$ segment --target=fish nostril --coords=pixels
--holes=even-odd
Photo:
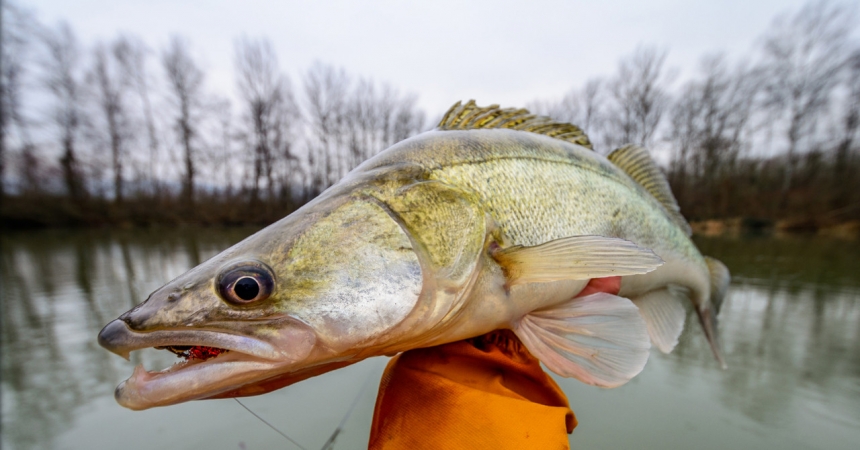
[[[131,316],[130,313],[131,312],[127,312],[118,317],[117,321],[120,321],[126,324],[129,328],[134,329],[135,327],[134,321]]]
[[[141,304],[128,311],[119,316],[117,320],[124,322],[128,327],[135,330],[140,328],[143,323],[146,319],[146,314],[142,313],[141,311],[143,304]]]
[[[170,302],[173,302],[180,299],[181,295],[181,294],[177,292],[173,292],[167,296],[167,300]]]

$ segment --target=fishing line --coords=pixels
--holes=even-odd
[[[368,375],[361,389],[354,399],[351,405],[337,427],[327,441],[326,441],[321,450],[333,450],[335,440],[342,430],[346,422],[353,412],[363,394],[370,384],[372,372],[368,374]]]
[[[297,442],[288,436],[273,425],[261,417],[236,398],[233,399],[251,414],[258,419],[289,441],[302,450],[308,450]]]

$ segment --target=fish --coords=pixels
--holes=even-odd
[[[106,325],[97,338],[102,347],[127,359],[132,351],[151,347],[169,350],[186,359],[162,371],[147,371],[141,364],[116,389],[115,398],[123,407],[138,410],[201,399],[259,395],[368,358],[469,339],[499,329],[510,329],[551,372],[603,388],[621,386],[643,370],[653,346],[667,354],[677,345],[689,304],[695,310],[718,363],[725,367],[718,334],[717,309],[725,296],[731,275],[725,265],[700,253],[663,173],[645,148],[628,144],[602,157],[579,127],[514,108],[482,107],[472,101],[454,104],[434,129],[398,143],[367,160],[309,203],[159,288],[143,302]]]

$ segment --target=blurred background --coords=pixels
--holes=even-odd
[[[128,363],[99,348],[94,338],[101,327],[167,281],[309,201],[365,159],[404,139],[432,128],[456,100],[523,108],[582,126],[602,155],[630,141],[650,148],[664,170],[704,253],[725,261],[733,275],[732,290],[719,319],[730,369],[717,369],[693,314],[674,354],[653,354],[643,374],[624,387],[606,391],[559,379],[581,423],[571,438],[572,448],[853,448],[860,439],[860,174],[860,3],[835,1],[615,2],[398,2],[116,1],[3,0],[0,129],[0,287],[2,315],[2,445],[6,448],[296,448],[230,400],[197,402],[145,412],[128,412],[114,403],[111,391],[138,364],[166,367],[176,358],[167,352],[136,352]],[[379,357],[245,402],[307,448],[320,448],[346,416],[334,448],[366,447],[377,381],[386,361]]]

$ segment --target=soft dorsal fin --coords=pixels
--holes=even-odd
[[[592,145],[589,139],[582,129],[572,124],[555,121],[548,117],[535,115],[524,109],[508,108],[502,109],[496,104],[485,107],[478,107],[473,99],[464,104],[458,102],[450,108],[436,127],[441,130],[496,129],[509,129],[525,131],[544,135],[592,149]]]
[[[681,214],[678,204],[665,177],[646,149],[635,145],[626,145],[615,150],[606,157],[616,166],[622,170],[635,181],[647,190],[653,197],[657,199],[664,208],[673,222],[677,224],[689,237],[692,233],[690,226]]]

